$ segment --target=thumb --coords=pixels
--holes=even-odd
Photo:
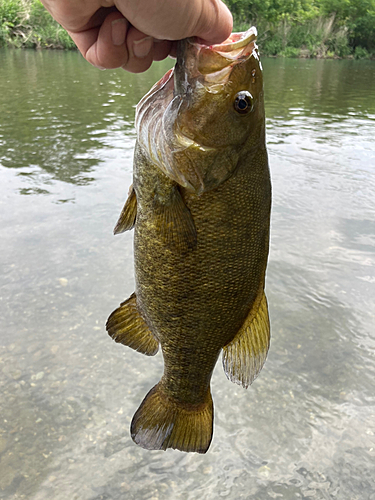
[[[212,0],[204,2],[203,1],[201,14],[197,21],[197,24],[193,33],[186,36],[194,36],[198,37],[203,41],[209,44],[221,43],[229,37],[233,28],[233,21],[232,16],[227,6],[221,0]]]

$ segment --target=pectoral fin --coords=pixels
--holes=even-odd
[[[159,344],[152,334],[147,325],[139,313],[136,304],[136,296],[134,292],[126,301],[121,304],[119,308],[112,312],[107,321],[106,328],[108,333],[116,342],[121,343],[134,349],[135,350],[147,355],[155,355],[158,350]]]
[[[270,328],[267,301],[264,291],[262,289],[255,302],[253,307],[240,330],[232,341],[223,348],[223,367],[228,379],[246,388],[255,380],[264,365],[268,352],[270,341]]]
[[[116,225],[114,229],[114,235],[133,229],[136,220],[137,210],[137,202],[136,195],[132,184],[129,190],[129,194]]]
[[[173,251],[183,253],[195,247],[197,238],[195,225],[190,211],[186,205],[177,187],[175,187],[168,193],[168,199],[156,200],[155,207],[156,223],[166,246]]]

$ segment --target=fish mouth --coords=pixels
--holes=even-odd
[[[137,113],[159,93],[158,104],[167,104],[174,96],[184,93],[193,80],[203,76],[206,83],[225,83],[228,79],[229,75],[234,64],[247,59],[251,56],[258,58],[256,41],[257,37],[257,31],[254,26],[244,32],[233,33],[222,43],[209,46],[197,42],[195,38],[184,39],[179,42],[177,52],[177,60],[175,68],[169,70],[150,90],[140,101],[137,106]]]
[[[185,95],[191,87],[195,88],[201,84],[209,91],[211,86],[217,84],[224,84],[228,82],[231,72],[235,65],[245,61],[254,55],[258,60],[258,55],[256,42],[257,36],[257,31],[255,27],[251,27],[250,29],[244,32],[232,33],[229,38],[222,43],[208,46],[200,43],[194,38],[191,38],[180,41],[177,47],[177,60],[175,68],[175,80],[174,95]]]
[[[256,44],[257,34],[256,27],[252,27],[245,32],[233,33],[227,40],[220,44],[208,46],[197,43],[192,39],[188,39],[187,44],[192,45],[192,50],[187,46],[185,58],[195,57],[196,61],[196,70],[202,75],[206,75],[220,71],[229,66],[231,66],[236,62],[249,58],[257,48]]]
[[[232,33],[229,38],[222,43],[209,46],[203,45],[196,42],[192,39],[188,39],[188,43],[194,46],[197,52],[193,55],[197,58],[197,70],[203,75],[214,73],[245,59],[253,55],[257,48],[256,42],[257,38],[257,31],[255,27],[251,27],[247,32]]]
[[[245,32],[232,33],[225,41],[221,44],[212,45],[211,48],[216,51],[223,52],[233,52],[239,49],[242,49],[247,46],[254,41],[256,41],[257,35],[257,30],[253,25],[250,29]]]

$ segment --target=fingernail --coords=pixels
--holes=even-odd
[[[153,37],[149,36],[146,37],[140,40],[135,40],[133,43],[133,52],[135,56],[139,58],[143,58],[147,56],[150,52],[151,49],[153,45]]]
[[[112,25],[112,41],[115,46],[119,46],[125,43],[126,36],[127,30],[127,20],[124,18],[120,18],[115,20],[111,23]]]

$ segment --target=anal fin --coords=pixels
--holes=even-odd
[[[241,328],[233,340],[223,348],[223,367],[227,377],[233,382],[247,388],[256,378],[264,365],[270,345],[270,328],[267,301],[263,288],[257,298],[252,309]]]
[[[136,220],[137,210],[137,202],[136,195],[132,184],[129,190],[129,194],[121,213],[116,225],[114,229],[114,235],[133,229]]]
[[[136,296],[134,292],[130,297],[117,308],[109,317],[106,324],[106,328],[108,333],[116,342],[121,343],[132,348],[137,351],[147,355],[154,355],[158,352],[159,343],[152,334],[150,330],[138,311],[136,303]]]

